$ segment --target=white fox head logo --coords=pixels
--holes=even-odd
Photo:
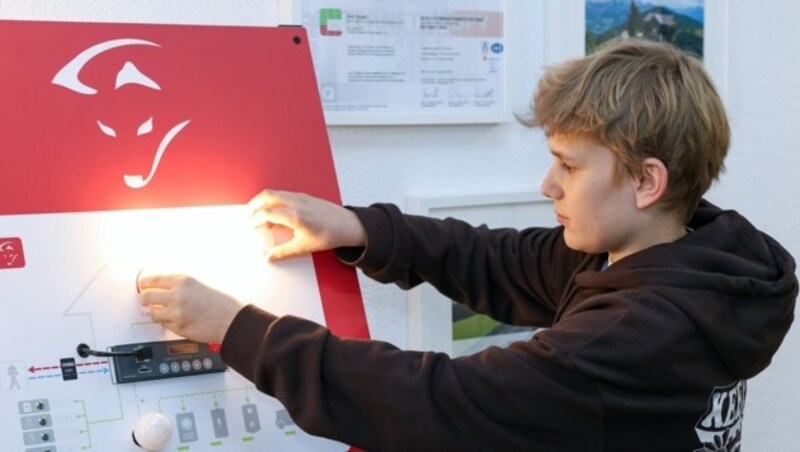
[[[79,73],[93,58],[102,53],[120,47],[138,45],[161,47],[157,44],[149,41],[138,39],[116,39],[99,43],[84,50],[59,70],[52,80],[53,84],[61,86],[80,94],[87,95],[96,95],[97,90],[81,82],[79,78]],[[123,175],[124,182],[128,187],[136,189],[145,187],[153,178],[166,148],[175,137],[191,121],[187,120],[173,126],[162,138],[155,153],[149,174],[145,178],[141,175]],[[116,75],[115,90],[125,85],[134,84],[160,91],[161,87],[153,80],[141,72],[132,62],[127,61]],[[153,130],[153,117],[151,116],[138,127],[137,133],[138,137],[149,133]],[[116,130],[97,119],[98,125],[103,134],[116,138]]]
[[[19,252],[11,241],[4,241],[0,243],[0,265],[5,265],[3,266],[9,267],[13,266],[15,262],[19,256]]]

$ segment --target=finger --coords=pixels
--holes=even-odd
[[[168,315],[168,311],[163,308],[154,306],[150,310],[150,318],[155,322],[164,325],[172,323]]]
[[[260,210],[253,214],[253,222],[256,227],[260,227],[264,225],[276,224],[291,228],[295,227],[297,223],[296,215],[294,213],[294,209],[287,207],[273,207]]]
[[[147,275],[142,269],[137,278],[137,288],[140,292],[149,289],[172,289],[183,275],[169,274],[159,274]]]
[[[278,261],[310,254],[310,252],[307,247],[299,240],[294,239],[277,246],[273,247],[268,256],[268,261]]]
[[[251,212],[255,212],[261,209],[285,204],[284,203],[284,196],[289,192],[283,192],[275,190],[265,189],[250,200],[247,205]]]
[[[271,224],[269,220],[269,215],[266,210],[263,209],[258,211],[251,214],[251,223],[255,229],[259,229],[257,228],[267,227]]]
[[[139,296],[141,304],[148,307],[162,307],[168,305],[172,299],[172,293],[163,289],[146,289],[141,292]]]

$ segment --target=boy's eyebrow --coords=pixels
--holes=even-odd
[[[558,158],[563,161],[574,161],[574,159],[564,154],[563,152],[549,148],[550,153],[554,156]]]

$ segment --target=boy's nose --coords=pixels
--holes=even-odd
[[[545,196],[551,199],[557,199],[560,195],[561,191],[558,187],[554,182],[552,178],[552,169],[546,175],[542,181],[540,188],[540,192]]]

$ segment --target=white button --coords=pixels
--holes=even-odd
[[[193,423],[190,418],[186,417],[185,416],[182,420],[181,418],[180,424],[181,428],[185,430],[189,430],[193,428]]]

